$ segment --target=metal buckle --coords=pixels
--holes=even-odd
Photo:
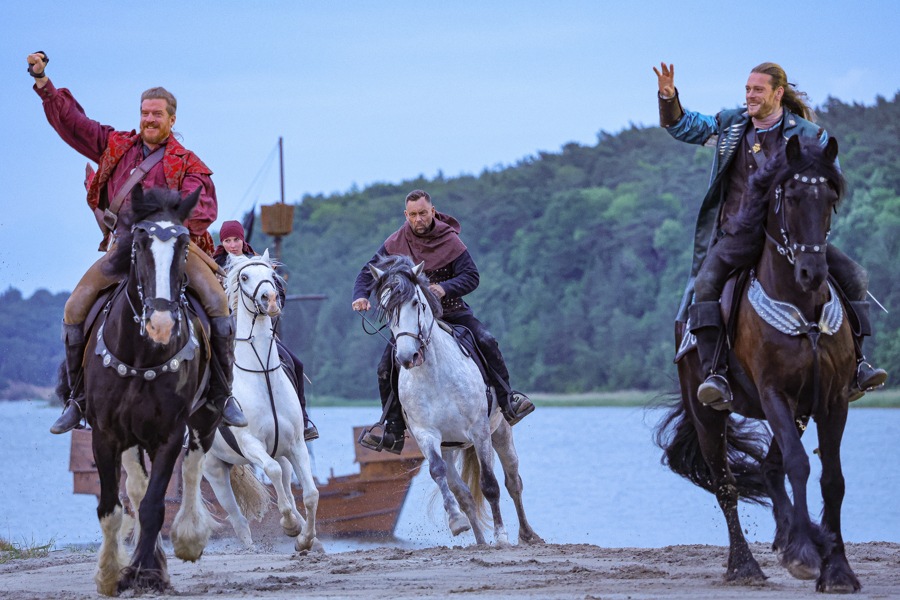
[[[116,214],[111,211],[108,208],[104,210],[103,219],[104,224],[108,227],[110,231],[115,231],[116,226],[118,218]]]

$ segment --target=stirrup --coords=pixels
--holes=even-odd
[[[74,429],[85,429],[83,422],[85,415],[77,399],[71,398],[67,400],[63,411],[59,418],[53,424],[50,429],[51,434],[60,434],[65,433]],[[69,410],[73,408],[74,406],[74,410]]]
[[[228,396],[224,401],[221,408],[222,422],[226,425],[232,427],[246,427],[248,424],[246,417],[241,410],[235,396]]]
[[[698,401],[703,405],[718,410],[728,410],[733,398],[727,378],[721,374],[713,373],[707,377],[705,381],[698,386],[697,395]]]
[[[319,438],[319,433],[316,427],[312,422],[313,421],[308,421],[308,425],[304,429],[304,441],[312,441]]]
[[[357,443],[366,448],[378,452],[384,450],[397,455],[401,454],[405,440],[405,434],[401,433],[397,434],[386,431],[383,424],[379,422],[363,430],[358,438]],[[372,431],[380,428],[382,433],[380,437]],[[390,444],[387,444],[387,437],[391,438]]]
[[[877,369],[865,360],[861,360],[857,365],[856,376],[853,383],[851,384],[848,402],[852,402],[861,398],[868,392],[883,386],[887,378],[887,372],[882,369]],[[868,377],[864,386],[861,382],[860,377],[865,369],[868,371]]]
[[[515,425],[535,410],[535,406],[525,394],[517,391],[512,391],[510,395],[508,412],[503,412],[503,415],[511,427]]]

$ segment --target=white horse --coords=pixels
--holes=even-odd
[[[316,514],[319,496],[312,474],[309,455],[304,439],[304,421],[297,393],[281,365],[275,342],[273,320],[281,311],[273,266],[266,251],[261,257],[230,257],[226,289],[232,311],[236,316],[236,336],[233,392],[248,420],[248,427],[228,428],[237,444],[239,451],[232,447],[218,430],[204,466],[204,475],[210,483],[238,538],[248,547],[252,545],[249,523],[237,504],[248,491],[244,486],[238,487],[231,467],[251,464],[261,467],[275,488],[278,508],[282,515],[280,523],[286,535],[296,537],[294,549],[320,551],[324,548],[316,536]],[[291,490],[292,472],[296,474],[303,491],[306,520],[299,513]]]
[[[511,428],[502,416],[492,394],[490,418],[484,380],[476,364],[461,348],[454,337],[437,322],[440,312],[440,302],[428,288],[428,280],[422,275],[423,263],[416,266],[406,256],[390,256],[370,268],[375,280],[375,297],[379,313],[387,318],[395,340],[396,359],[402,367],[399,374],[399,399],[409,429],[429,463],[430,474],[440,490],[452,534],[457,535],[472,528],[477,544],[486,544],[481,524],[485,499],[492,512],[495,542],[497,546],[509,546],[509,541],[500,513],[499,486],[493,470],[493,449],[498,453],[505,477],[505,485],[515,505],[519,522],[519,542],[544,543],[527,522],[522,501],[522,486]],[[459,452],[464,450],[462,476],[457,467]]]

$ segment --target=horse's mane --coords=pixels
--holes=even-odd
[[[120,225],[116,230],[123,232],[116,238],[116,247],[103,269],[106,275],[114,277],[121,277],[128,274],[130,267],[133,236],[131,228],[134,224],[144,220],[170,220],[179,224],[174,214],[181,200],[181,194],[176,190],[170,190],[166,188],[153,188],[144,190],[142,202],[138,206],[131,202],[119,213],[119,221]]]
[[[773,189],[793,175],[815,167],[819,175],[824,175],[837,194],[840,201],[845,191],[845,181],[836,161],[831,161],[824,157],[825,149],[816,138],[800,137],[799,141],[801,150],[802,162],[793,164],[789,163],[786,152],[786,145],[770,158],[765,165],[750,177],[747,186],[747,190],[739,210],[728,227],[729,233],[741,233],[750,232],[761,235],[765,222]]]
[[[276,287],[280,283],[283,287],[284,279],[274,270],[279,266],[277,262],[262,255],[255,256],[237,255],[229,255],[224,270],[226,271],[225,288],[228,304],[232,311],[237,310],[238,301],[240,296],[240,289],[238,277],[242,267],[250,263],[263,264],[269,267],[273,272],[273,276],[276,282]]]
[[[413,297],[417,285],[421,287],[433,314],[437,319],[443,314],[440,301],[429,288],[429,280],[422,273],[417,277],[412,273],[415,266],[410,258],[404,255],[380,256],[373,266],[384,272],[383,276],[373,281],[372,289],[376,302],[376,315],[379,320],[389,319],[395,316],[401,306],[407,302]],[[386,305],[381,305],[381,299],[385,290],[390,290]]]

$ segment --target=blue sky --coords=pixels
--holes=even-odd
[[[190,2],[50,1],[5,4],[0,25],[0,106],[8,134],[0,150],[0,242],[0,292],[14,286],[27,296],[37,289],[70,290],[94,259],[99,235],[85,202],[82,180],[86,160],[62,142],[47,124],[26,70],[25,55],[40,48],[52,58],[47,72],[58,87],[69,87],[90,117],[123,130],[137,127],[140,92],[162,84],[179,98],[176,132],[213,169],[220,204],[219,221],[237,218],[254,204],[268,204],[279,199],[277,164],[271,160],[279,136],[284,136],[286,200],[423,176],[468,174],[515,162],[540,151],[556,151],[567,142],[594,144],[599,131],[617,132],[630,124],[656,124],[656,82],[651,67],[663,59],[676,65],[676,82],[687,107],[709,113],[741,104],[748,70],[764,60],[778,61],[816,106],[829,96],[871,105],[878,94],[891,99],[900,88],[897,43],[900,15],[892,1],[782,3],[539,1],[471,2],[244,2],[196,0]]]

